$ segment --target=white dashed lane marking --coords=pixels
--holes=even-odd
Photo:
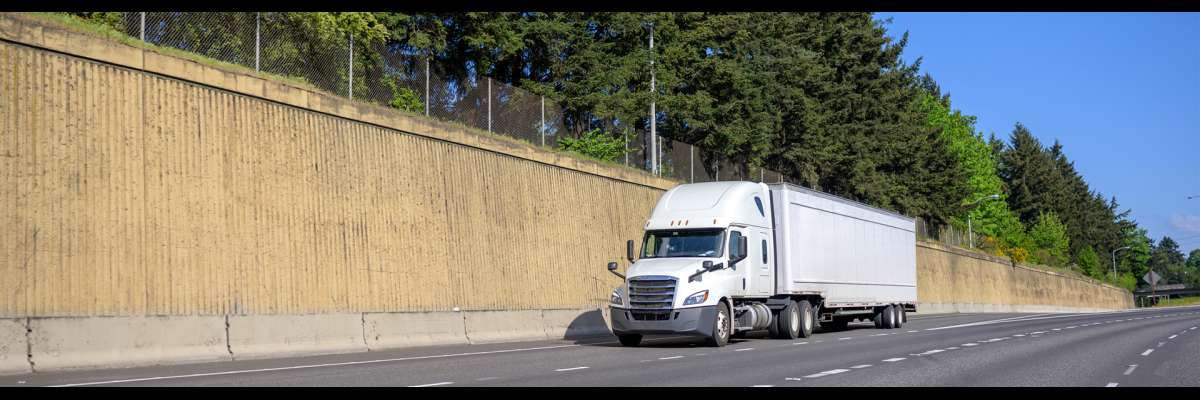
[[[1169,339],[1173,339],[1177,337],[1179,335],[1173,335],[1168,338]]]
[[[1144,356],[1148,355],[1154,351],[1154,349],[1149,349],[1140,355]]]
[[[667,357],[659,358],[659,360],[667,360],[674,359],[683,358],[683,356],[674,356],[670,357]]]
[[[881,360],[884,362],[894,362],[904,360],[907,358],[893,358],[889,359]]]
[[[1117,387],[1118,383],[1110,383],[1105,386],[1107,387]]]
[[[850,367],[852,369],[858,369],[870,367],[873,365],[868,364],[866,365],[861,365]]]
[[[735,350],[735,352],[746,351],[754,350],[754,348],[747,348],[745,349],[741,349]]]
[[[426,384],[421,385],[417,385],[409,386],[410,387],[426,387],[439,386],[453,384],[453,382],[442,382],[438,383]]]
[[[482,378],[476,379],[477,381],[490,380],[495,379],[499,379],[496,377],[489,377],[485,378]]]
[[[557,369],[554,371],[559,372],[571,371],[578,370],[587,369],[590,367],[572,367],[574,368],[569,368]]]
[[[1132,373],[1138,366],[1137,364],[1132,364],[1134,365],[1129,365],[1127,370],[1124,373],[1124,375],[1131,375]]]

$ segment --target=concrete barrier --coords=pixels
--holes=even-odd
[[[230,316],[228,330],[230,351],[235,359],[241,359],[368,351],[363,334],[363,313],[339,313],[335,314],[240,315]]]
[[[1038,305],[1024,305],[984,303],[921,302],[917,304],[917,315],[930,315],[964,313],[1090,313],[1115,311],[1110,309],[1081,307],[1073,307]]]
[[[464,312],[398,312],[396,313],[364,313],[363,321],[367,347],[371,350],[393,348],[459,344],[469,344],[465,331]]]
[[[231,360],[226,341],[226,316],[139,316],[135,317],[54,317],[29,319],[29,345],[33,370],[40,372],[84,368]]]
[[[9,319],[0,319],[0,375],[31,373],[32,371],[28,358],[28,347],[26,318],[13,318]]]
[[[471,344],[481,343],[532,340],[543,340],[548,338],[543,321],[542,310],[513,310],[509,311],[468,311],[464,313],[466,335]]]
[[[607,316],[602,309],[585,309],[583,310],[542,310],[542,318],[543,328],[549,339],[567,339],[613,335],[608,325]]]

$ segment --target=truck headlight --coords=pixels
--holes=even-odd
[[[615,289],[611,294],[610,303],[614,305],[623,306],[623,300],[621,295],[619,291]]]
[[[708,290],[697,292],[689,296],[685,300],[684,305],[700,304],[706,301],[708,294]]]

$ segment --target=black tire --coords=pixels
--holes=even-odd
[[[789,301],[781,311],[778,316],[778,325],[777,329],[779,333],[779,339],[793,340],[797,338],[802,330],[803,318],[797,303],[793,301]]]
[[[724,347],[728,342],[732,329],[732,320],[730,317],[728,306],[722,302],[717,305],[717,313],[711,335],[705,339],[708,346],[715,347]]]
[[[798,333],[799,337],[807,338],[811,337],[815,323],[815,313],[813,308],[807,300],[805,300],[798,303],[797,306],[801,319],[800,328]]]
[[[896,314],[893,306],[889,305],[890,306],[886,306],[881,314],[882,324],[883,329],[893,329],[895,326],[895,318]]]
[[[749,332],[750,331],[740,331],[742,332],[737,332],[732,334],[730,337],[734,339],[742,339],[746,337]]]
[[[619,335],[618,338],[622,345],[630,347],[638,346],[644,336],[640,334],[627,334],[625,335]]]
[[[781,337],[779,326],[779,321],[780,317],[779,313],[772,311],[771,321],[768,324],[768,329],[769,337],[776,339],[782,338]]]
[[[903,306],[897,305],[895,307],[894,328],[899,329],[903,326],[904,320],[904,315],[905,311]]]
[[[902,308],[901,316],[902,318],[902,323],[907,323],[907,313],[906,309]]]
[[[875,327],[877,329],[883,329],[883,324],[882,317],[883,313],[882,312],[880,313],[876,313],[872,319]]]

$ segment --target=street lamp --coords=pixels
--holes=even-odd
[[[971,248],[974,248],[973,241],[973,235],[972,231],[971,220],[973,209],[969,213],[969,231],[968,233],[970,245]],[[985,199],[994,199],[998,198],[998,195],[992,195],[986,196],[978,199],[970,204],[973,205]]]
[[[1113,265],[1113,276],[1115,280],[1117,272],[1116,271],[1115,256],[1115,252],[1121,250],[1128,249],[1131,247],[1121,247],[1123,248],[1119,248],[1112,251],[1113,257],[1112,255]]]

